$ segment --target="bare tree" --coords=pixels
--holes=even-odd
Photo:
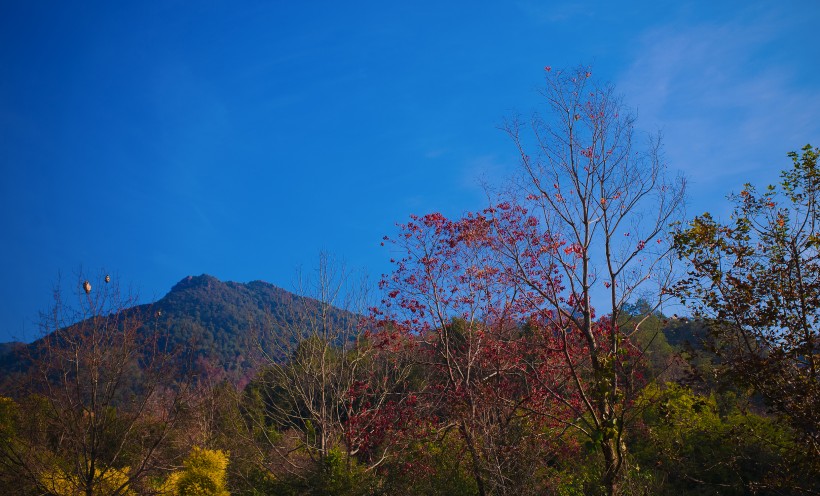
[[[511,225],[502,212],[495,217],[498,249],[511,276],[522,290],[532,293],[533,308],[540,308],[540,318],[562,337],[565,359],[581,401],[572,405],[576,416],[571,422],[601,449],[604,461],[602,483],[608,494],[618,494],[618,482],[623,472],[626,452],[624,441],[628,410],[635,393],[632,381],[633,365],[645,350],[637,349],[630,339],[642,320],[624,323],[620,312],[624,304],[638,296],[652,299],[651,313],[667,298],[672,274],[672,260],[667,230],[683,203],[684,180],[667,181],[659,138],[649,137],[645,144],[636,136],[635,119],[610,86],[598,86],[584,67],[569,71],[546,70],[545,98],[549,115],[535,115],[528,126],[517,119],[504,126],[520,151],[523,177],[516,189],[527,194],[520,202],[529,214],[523,225]],[[573,354],[573,339],[582,336],[582,353]],[[605,316],[597,319],[593,301],[600,302],[597,311]]]
[[[256,412],[246,412],[264,470],[274,474],[291,476],[298,480],[309,476],[312,467],[325,467],[340,456],[347,469],[360,462],[366,470],[373,470],[391,455],[390,443],[385,442],[393,426],[385,425],[384,418],[400,411],[406,398],[397,392],[408,372],[394,362],[382,360],[365,337],[362,326],[368,303],[365,281],[357,282],[354,275],[323,252],[314,273],[307,277],[299,273],[297,293],[302,296],[296,316],[280,328],[268,327],[262,337],[263,369],[245,391],[246,398],[256,398]]]
[[[149,474],[161,473],[165,461],[163,455],[180,414],[185,384],[168,385],[173,365],[173,355],[162,348],[161,332],[153,326],[146,307],[134,307],[136,299],[121,292],[116,280],[101,274],[94,282],[78,280],[76,306],[67,305],[59,288],[54,293],[55,302],[51,312],[42,317],[43,337],[31,345],[28,396],[21,398],[17,422],[19,435],[7,439],[2,451],[2,465],[17,470],[42,492],[49,494],[121,495],[129,493],[141,485]]]

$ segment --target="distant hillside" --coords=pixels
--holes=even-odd
[[[187,276],[176,284],[164,297],[152,304],[138,306],[128,310],[150,315],[145,324],[166,332],[171,345],[181,347],[184,359],[201,369],[222,370],[235,380],[245,376],[253,366],[253,356],[260,343],[269,349],[275,349],[263,339],[264,335],[293,340],[293,333],[283,331],[299,324],[301,316],[318,311],[320,304],[315,300],[297,295],[263,281],[255,281],[247,283],[224,282],[210,275]],[[26,367],[24,363],[16,358],[17,352],[26,345],[15,343],[1,343],[0,348],[0,374],[6,375]],[[353,323],[358,317],[354,314],[329,307],[329,320],[336,325]],[[262,333],[263,328],[273,332]],[[29,347],[37,346],[35,341]]]
[[[16,360],[15,361],[16,354],[26,346],[24,343],[18,342],[7,342],[5,343],[0,343],[0,371],[5,371],[12,367]]]
[[[174,344],[192,347],[188,351],[198,358],[203,358],[233,375],[243,374],[253,365],[250,356],[259,343],[266,344],[259,333],[264,329],[273,330],[268,335],[280,336],[284,339],[293,339],[291,334],[281,332],[291,326],[298,325],[301,315],[318,312],[319,301],[300,296],[263,281],[254,281],[247,283],[223,282],[209,275],[194,276],[190,276],[177,283],[167,295],[151,306],[151,310],[158,313],[157,322],[152,324],[168,330]],[[355,320],[356,316],[345,311],[330,308],[330,318],[336,325]]]

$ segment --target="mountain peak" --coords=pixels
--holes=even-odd
[[[179,281],[171,290],[171,292],[198,287],[210,287],[219,284],[223,284],[220,280],[213,276],[207,274],[203,274],[198,276],[188,276]]]

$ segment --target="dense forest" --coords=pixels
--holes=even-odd
[[[818,250],[819,150],[808,145],[792,154],[780,184],[759,189],[750,183],[728,199],[734,212],[727,223],[708,214],[684,219],[685,180],[668,176],[659,139],[638,137],[633,116],[608,85],[598,85],[587,70],[547,70],[546,112],[529,122],[509,121],[504,128],[522,156],[519,178],[488,192],[492,206],[451,219],[437,213],[414,216],[382,241],[392,257],[393,271],[382,277],[375,297],[329,257],[323,256],[297,297],[260,282],[242,286],[205,277],[185,280],[158,304],[137,306],[105,274],[80,283],[76,306],[57,299],[54,311],[44,316],[44,337],[2,358],[16,367],[4,380],[5,396],[0,397],[0,486],[7,495],[303,495],[437,494],[446,495],[816,494],[820,492],[819,263]],[[190,291],[203,303],[181,310]]]

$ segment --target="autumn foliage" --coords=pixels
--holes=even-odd
[[[134,311],[107,278],[77,285],[79,316],[66,318],[61,300],[46,317],[44,338],[29,347],[27,375],[5,381],[21,387],[0,398],[0,489],[10,494],[324,495],[433,494],[451,495],[810,494],[818,493],[818,445],[817,308],[820,304],[817,224],[818,150],[806,146],[778,186],[759,193],[750,184],[732,198],[736,208],[729,224],[705,214],[686,224],[678,223],[686,182],[668,175],[659,138],[640,139],[633,116],[609,86],[598,84],[587,67],[566,71],[545,67],[545,113],[506,122],[503,128],[520,154],[519,174],[503,187],[488,190],[489,206],[451,218],[439,213],[413,215],[382,240],[392,268],[379,279],[377,297],[329,255],[322,254],[315,271],[301,278],[300,299],[267,290],[280,307],[290,301],[295,307],[273,319],[274,306],[253,298],[254,312],[270,312],[244,340],[256,347],[234,355],[253,370],[238,381],[233,364],[187,367],[160,328],[157,312]],[[666,315],[664,306],[673,297],[684,297],[690,316]],[[219,281],[205,277],[196,291],[207,292]]]

